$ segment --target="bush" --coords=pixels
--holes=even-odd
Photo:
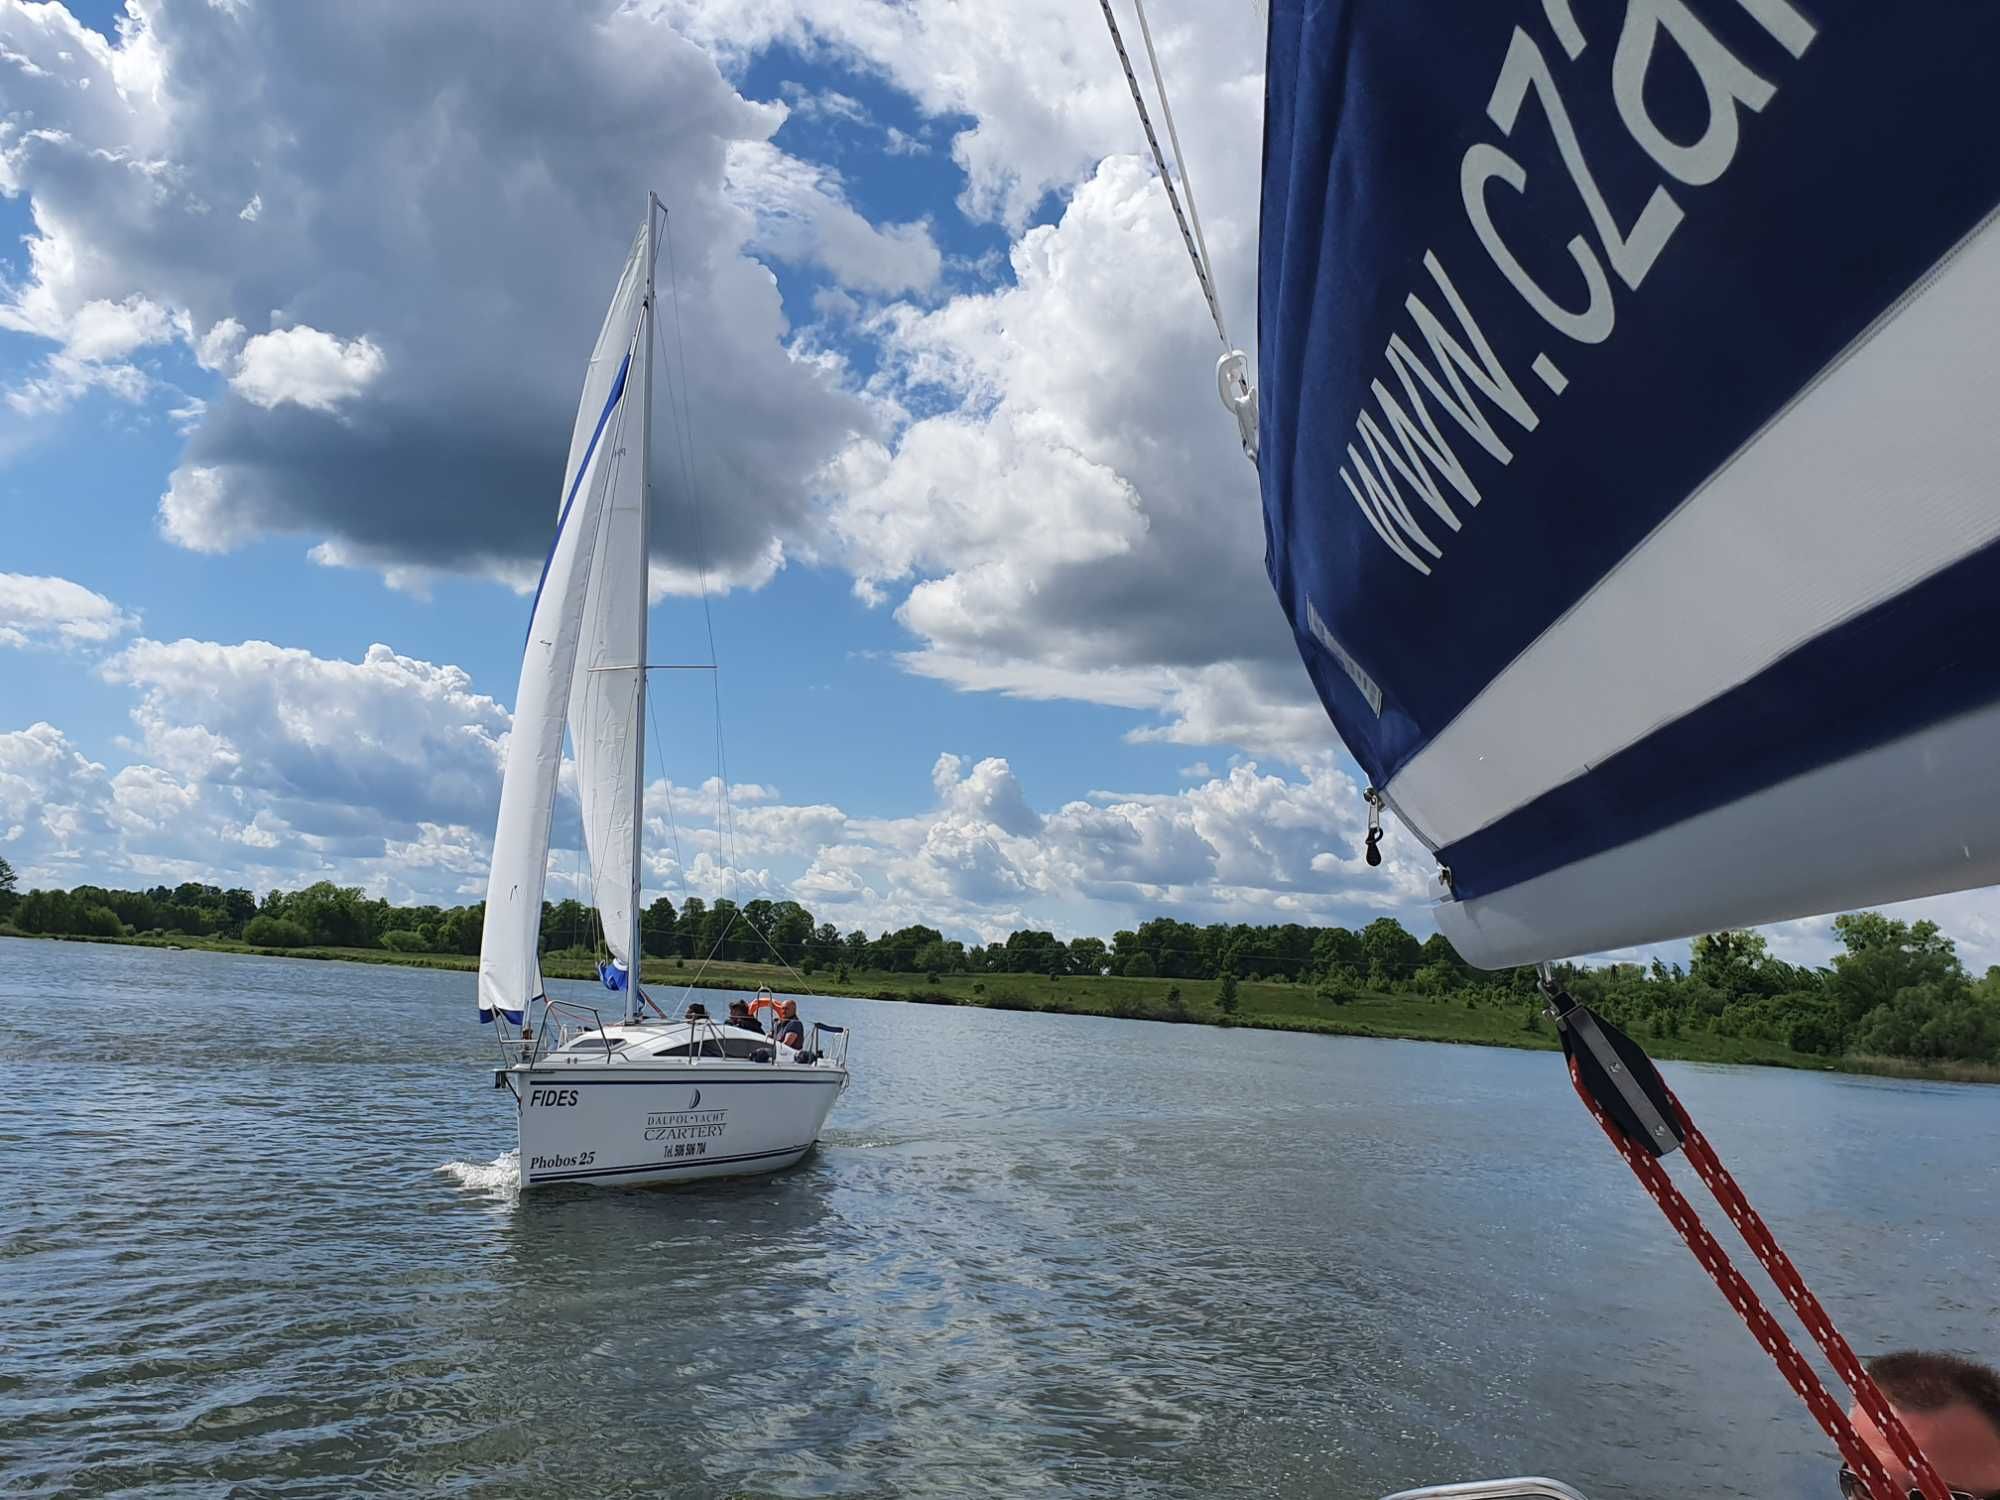
[[[985,992],[985,985],[983,981],[973,983],[972,989],[973,995],[983,995]]]
[[[1344,1005],[1354,998],[1353,986],[1330,970],[1317,984],[1314,991],[1315,997],[1321,1003],[1335,1006]]]
[[[383,948],[400,953],[414,953],[426,951],[429,946],[420,933],[403,929],[397,929],[382,933],[379,942]]]
[[[79,913],[73,931],[83,935],[113,937],[123,936],[125,930],[124,925],[113,911],[106,906],[96,905],[85,909]]]
[[[809,976],[816,972],[818,965],[817,960],[811,956],[806,956],[801,961],[799,968],[802,975]]]
[[[1180,986],[1173,984],[1168,987],[1165,999],[1170,1013],[1177,1017],[1186,1015],[1186,1006]]]
[[[838,968],[836,977],[838,982],[844,984],[849,983],[850,973],[849,966],[843,962]]]
[[[1156,966],[1151,956],[1144,952],[1136,953],[1126,961],[1123,972],[1125,977],[1136,978],[1150,978],[1156,976]]]
[[[244,928],[244,942],[254,946],[293,948],[307,946],[311,938],[301,924],[288,918],[260,916],[251,920]]]

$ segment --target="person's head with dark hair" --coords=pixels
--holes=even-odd
[[[2000,1371],[1957,1355],[1901,1350],[1869,1361],[1868,1371],[1945,1484],[1956,1493],[1980,1500],[2000,1500]],[[1849,1413],[1858,1435],[1874,1450],[1898,1485],[1915,1490],[1914,1480],[1896,1459],[1881,1431],[1858,1409]],[[1859,1493],[1845,1470],[1842,1489]]]

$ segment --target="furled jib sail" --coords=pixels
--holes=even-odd
[[[564,723],[584,643],[606,661],[619,646],[606,619],[622,608],[623,594],[598,592],[594,579],[603,551],[608,516],[625,503],[626,484],[635,482],[640,417],[634,363],[645,356],[639,337],[646,284],[646,233],[642,231],[629,256],[590,361],[559,501],[556,535],[536,593],[508,744],[484,918],[478,1000],[481,1021],[490,1021],[497,1010],[516,1022],[543,990],[539,964],[540,925],[552,819],[561,767]],[[608,739],[593,743],[591,777],[613,773],[618,753]],[[586,713],[594,724],[597,706],[586,701]],[[620,664],[638,665],[636,655]]]
[[[1260,287],[1261,468],[1272,578],[1326,709],[1364,770],[1449,873],[1438,922],[1468,960],[1498,967],[2000,881],[2000,630],[2000,229],[2000,92],[2000,6],[1833,0],[1670,0],[1451,7],[1272,0]]]

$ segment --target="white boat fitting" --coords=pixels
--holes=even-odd
[[[543,1029],[522,1040],[523,1060],[495,1069],[495,1083],[514,1092],[519,1112],[519,1168],[522,1187],[568,1182],[643,1184],[769,1172],[793,1165],[812,1148],[829,1113],[848,1081],[845,1029],[817,1023],[799,1050],[761,1034],[702,1017],[603,1024],[589,1008],[553,1000],[546,1008]]]

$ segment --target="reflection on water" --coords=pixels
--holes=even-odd
[[[777,1177],[659,1189],[512,1191],[512,1123],[465,975],[0,941],[0,1161],[0,1490],[29,1494],[438,1492],[475,1494],[1376,1495],[1421,1480],[1532,1470],[1566,1475],[1594,1496],[1760,1496],[1823,1491],[1825,1452],[1802,1412],[1575,1103],[1554,1056],[857,1002],[811,1002],[808,1014],[855,1026],[855,1078],[814,1155]],[[1683,1066],[1674,1082],[1859,1345],[1937,1342],[1992,1353],[2000,1091]]]

